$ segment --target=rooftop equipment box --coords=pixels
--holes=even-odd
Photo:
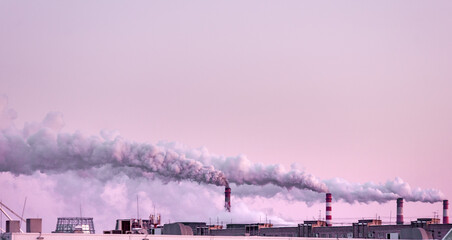
[[[29,218],[31,219],[26,219],[26,232],[29,233],[41,233],[42,231],[42,219],[40,218]]]
[[[11,233],[16,233],[20,232],[20,221],[16,220],[7,220],[6,223],[6,232]]]

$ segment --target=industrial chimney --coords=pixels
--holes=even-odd
[[[449,205],[448,200],[443,200],[443,224],[449,224],[449,220],[448,211]]]
[[[396,224],[399,225],[403,225],[403,198],[398,198],[397,201],[397,217]]]
[[[231,188],[227,186],[226,188],[225,186],[225,207],[226,211],[230,212],[231,210],[231,199],[230,201],[231,193]]]
[[[326,193],[326,225],[328,226],[332,226],[332,194],[330,193]]]

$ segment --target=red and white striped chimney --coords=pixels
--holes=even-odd
[[[449,220],[448,211],[449,205],[448,200],[443,200],[443,224],[449,224]]]
[[[332,194],[330,193],[326,193],[326,225],[328,226],[332,226]]]
[[[399,225],[403,225],[403,198],[398,198],[397,201],[397,217],[396,224]]]

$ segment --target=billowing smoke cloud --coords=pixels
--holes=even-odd
[[[194,181],[199,183],[212,184],[219,186],[227,186],[227,180],[223,173],[210,166],[205,166],[198,161],[187,158],[183,155],[156,145],[139,143],[129,142],[118,136],[113,139],[102,138],[98,137],[86,137],[77,132],[73,134],[58,133],[64,124],[61,113],[49,113],[41,123],[26,124],[23,130],[13,129],[12,122],[16,116],[11,109],[7,109],[6,105],[2,104],[3,109],[0,109],[3,116],[1,122],[4,127],[1,132],[0,139],[0,172],[10,172],[14,174],[24,174],[29,175],[37,171],[44,173],[59,173],[71,170],[84,170],[109,165],[120,168],[135,168],[128,177],[145,176],[152,177],[157,176],[166,181],[178,181],[185,180]]]
[[[389,180],[382,184],[378,184],[371,182],[367,182],[363,184],[351,183],[343,179],[337,178],[324,181],[333,194],[334,198],[341,199],[349,203],[359,202],[366,203],[374,201],[381,203],[384,203],[402,197],[407,201],[420,202],[427,202],[432,203],[440,201],[444,199],[444,195],[439,190],[433,189],[429,189],[411,188],[411,186],[398,177],[393,180]]]
[[[221,186],[228,185],[225,172],[229,180],[237,184],[261,185],[272,184],[288,189],[295,188],[326,192],[326,186],[313,176],[306,174],[295,169],[286,173],[279,165],[266,166],[262,165],[245,165],[242,157],[227,159],[222,166],[223,171],[216,170],[215,164],[205,163],[194,156],[187,156],[185,152],[177,151],[168,146],[129,142],[120,137],[103,132],[101,137],[86,137],[78,132],[73,134],[59,133],[64,124],[61,113],[53,112],[48,114],[41,123],[28,124],[21,130],[11,127],[16,114],[10,114],[14,110],[8,109],[4,103],[2,113],[5,117],[5,122],[0,139],[0,171],[16,174],[31,174],[37,171],[44,173],[59,173],[71,170],[84,170],[109,165],[120,168],[135,168],[135,171],[131,171],[130,177],[143,176],[152,177],[156,176],[166,181],[177,181],[186,180]]]
[[[243,155],[235,158],[227,158],[223,161],[218,161],[212,165],[219,169],[228,177],[229,182],[239,185],[247,184],[248,185],[257,185],[261,186],[269,184],[288,189],[294,188],[311,190],[317,192],[328,192],[328,187],[317,178],[310,174],[308,174],[293,167],[290,171],[286,171],[283,166],[277,164],[271,165],[265,165],[258,163],[253,163],[244,156]]]
[[[70,171],[58,174],[51,174],[35,173],[31,175],[14,176],[10,173],[0,173],[0,184],[3,188],[0,192],[0,200],[13,210],[20,212],[23,207],[25,197],[28,197],[24,217],[43,217],[43,232],[54,232],[56,223],[58,217],[73,217],[82,215],[84,217],[93,217],[96,233],[102,233],[102,230],[110,230],[115,228],[115,220],[123,218],[137,218],[137,207],[139,208],[139,217],[145,219],[154,212],[162,215],[162,224],[178,221],[197,221],[217,223],[236,223],[258,222],[260,218],[265,219],[266,214],[274,224],[292,225],[296,222],[287,222],[288,215],[281,218],[278,213],[274,213],[262,207],[254,205],[255,198],[234,199],[234,212],[225,212],[223,206],[224,195],[216,185],[208,185],[187,181],[165,183],[157,178],[152,181],[145,181],[141,178],[129,178],[129,174],[109,166],[81,171]],[[111,171],[116,173],[115,178],[105,181],[86,176],[97,176]],[[139,200],[139,205],[137,206],[137,195]]]
[[[178,143],[170,142],[160,142],[157,145],[184,155],[192,159],[196,159],[206,165],[212,166],[221,171],[227,176],[228,181],[237,185],[249,185],[262,186],[270,184],[289,190],[293,188],[304,190],[311,190],[311,191],[324,193],[328,191],[327,185],[314,176],[298,169],[293,165],[291,170],[287,171],[283,166],[278,164],[266,165],[259,163],[254,163],[247,159],[243,154],[236,157],[226,157],[210,154],[206,148],[190,148]]]
[[[441,191],[434,189],[429,189],[413,188],[399,177],[389,180],[384,183],[378,183],[368,182],[360,184],[358,183],[352,183],[340,178],[335,178],[323,181],[333,195],[333,200],[340,200],[351,204],[356,203],[369,203],[373,202],[384,203],[395,200],[400,197],[404,198],[406,201],[415,202],[426,202],[431,203],[438,202],[446,198]],[[244,185],[237,188],[233,187],[235,196],[246,197],[258,195],[267,198],[281,197],[289,201],[300,201],[304,202],[309,206],[320,201],[324,201],[325,194],[317,192],[296,189],[286,190],[274,185],[255,186],[249,185]]]
[[[334,200],[342,200],[348,203],[353,203],[357,202],[364,203],[374,202],[383,203],[402,197],[407,201],[432,203],[441,201],[445,198],[443,193],[436,189],[427,189],[413,188],[407,183],[398,177],[393,180],[389,180],[385,183],[377,183],[369,182],[361,184],[359,183],[352,183],[340,178],[336,178],[325,180],[321,180],[312,175],[298,169],[296,165],[292,165],[290,170],[286,170],[282,165],[266,165],[252,162],[243,155],[236,157],[225,157],[212,154],[205,148],[199,148],[195,149],[176,143],[161,142],[158,145],[185,155],[190,158],[197,159],[207,165],[212,165],[217,169],[223,172],[227,177],[229,182],[239,186],[244,185],[249,185],[251,186],[239,189],[234,194],[240,196],[248,196],[257,195],[271,198],[282,192],[285,198],[289,200],[294,200],[303,201],[309,204],[324,200],[324,192],[332,192]]]
[[[367,183],[363,184],[350,183],[342,179],[337,178],[323,181],[293,166],[288,171],[282,165],[265,165],[252,162],[242,155],[235,157],[225,157],[211,154],[204,148],[193,149],[177,143],[169,143],[163,142],[156,144],[138,143],[127,141],[118,135],[107,132],[102,132],[100,137],[95,136],[87,137],[78,132],[73,134],[59,133],[64,124],[61,114],[56,112],[49,113],[41,123],[27,123],[22,130],[15,128],[13,124],[17,115],[14,110],[8,108],[6,100],[2,99],[0,103],[0,124],[1,128],[0,143],[0,172],[9,172],[17,175],[22,174],[29,175],[36,172],[57,174],[73,170],[81,171],[100,168],[108,166],[116,170],[106,172],[96,171],[95,179],[113,179],[118,172],[123,172],[130,178],[144,177],[150,179],[158,178],[164,182],[181,181],[189,181],[220,186],[227,186],[229,182],[239,186],[260,186],[263,191],[247,191],[250,193],[268,197],[280,193],[286,193],[288,199],[299,200],[310,202],[322,200],[324,196],[320,193],[331,192],[336,200],[343,200],[350,203],[357,202],[386,202],[401,197],[409,201],[435,202],[444,199],[443,193],[434,189],[423,190],[418,188],[413,189],[399,178],[382,184]],[[239,192],[238,196],[246,196],[246,192]],[[84,171],[88,178],[90,172]],[[270,188],[265,186],[276,186]]]

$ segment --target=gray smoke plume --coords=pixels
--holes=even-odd
[[[16,129],[12,124],[16,115],[13,110],[7,108],[3,99],[0,122],[2,127],[0,137],[0,172],[10,172],[14,174],[24,174],[29,175],[37,171],[44,173],[59,173],[71,170],[84,170],[109,165],[119,168],[132,168],[136,171],[130,171],[130,177],[141,176],[153,177],[155,175],[166,181],[178,181],[185,180],[194,181],[199,183],[212,184],[219,186],[228,186],[225,175],[211,166],[205,166],[200,162],[186,157],[171,150],[150,144],[129,142],[118,136],[113,139],[109,139],[97,137],[86,137],[77,132],[73,134],[58,133],[64,124],[61,113],[53,112],[48,114],[41,123],[26,124],[23,130]]]
[[[23,130],[15,129],[12,124],[16,114],[10,114],[13,110],[9,109],[4,105],[2,112],[6,120],[4,124],[8,127],[2,129],[0,139],[0,171],[16,174],[25,174],[29,175],[37,171],[44,173],[59,173],[71,170],[84,170],[109,165],[119,168],[136,168],[132,170],[128,169],[130,177],[143,176],[153,177],[155,176],[167,181],[177,181],[186,180],[209,184],[214,184],[218,186],[227,186],[229,180],[237,184],[262,185],[270,184],[289,189],[293,188],[306,189],[318,192],[326,192],[326,186],[313,176],[302,172],[295,169],[287,172],[279,165],[271,165],[267,166],[245,162],[246,158],[229,158],[222,167],[223,171],[218,170],[215,165],[204,161],[200,157],[189,155],[190,151],[178,151],[170,146],[129,142],[119,136],[111,135],[105,132],[101,133],[102,137],[86,137],[80,133],[68,134],[59,132],[64,125],[61,113],[55,112],[49,113],[41,123],[26,124]],[[249,169],[244,163],[254,167]]]
[[[189,148],[181,144],[163,142],[156,144],[138,143],[127,141],[121,137],[107,132],[102,132],[100,137],[95,136],[87,137],[78,132],[71,134],[59,132],[65,124],[61,113],[55,112],[49,113],[41,123],[26,123],[23,129],[17,129],[14,125],[14,120],[17,116],[15,111],[8,108],[6,98],[0,96],[0,172],[10,172],[17,175],[22,174],[30,175],[37,171],[44,173],[61,173],[73,170],[81,171],[110,166],[126,174],[131,178],[140,177],[151,179],[157,177],[165,182],[186,180],[195,182],[220,186],[228,186],[228,182],[241,186],[262,186],[263,192],[247,192],[267,197],[280,193],[286,193],[288,198],[306,201],[320,201],[325,197],[320,193],[331,192],[336,200],[343,200],[350,203],[357,202],[385,202],[401,197],[409,201],[436,202],[445,198],[440,191],[433,189],[413,189],[399,178],[382,184],[367,183],[363,184],[350,183],[342,179],[321,180],[293,166],[288,171],[281,165],[266,165],[252,162],[242,155],[235,157],[226,157],[210,154],[206,148]],[[98,178],[105,179],[114,178],[116,173],[112,171],[100,176],[92,176]],[[238,195],[246,196],[246,192],[242,192]],[[277,187],[265,188],[269,185]],[[268,188],[272,192],[265,192]]]
[[[419,202],[425,202],[432,203],[442,201],[445,197],[441,191],[434,189],[429,189],[413,188],[407,183],[398,177],[393,180],[389,180],[384,183],[379,183],[367,182],[363,184],[351,183],[343,179],[337,178],[323,181],[331,191],[334,197],[346,201],[344,202],[352,203],[356,202],[367,203],[375,201],[381,203],[383,203],[394,200],[400,197],[404,198],[406,201]]]
[[[229,183],[233,183],[236,185],[244,185],[263,186],[269,184],[285,189],[289,190],[294,188],[302,190],[310,190],[310,191],[326,193],[328,189],[325,183],[321,182],[321,180],[312,175],[298,169],[294,166],[288,171],[280,164],[267,165],[252,162],[243,155],[236,157],[226,157],[210,154],[206,148],[195,149],[187,147],[181,144],[172,142],[161,142],[156,145],[166,148],[164,149],[171,149],[179,154],[182,154],[192,159],[196,159],[205,165],[212,166],[224,173],[227,178]]]
[[[353,203],[357,202],[364,203],[374,202],[383,203],[402,197],[407,201],[420,202],[438,202],[446,198],[441,191],[434,189],[427,189],[413,188],[407,183],[398,177],[393,180],[389,180],[385,183],[379,183],[367,182],[362,184],[358,183],[352,183],[340,178],[336,178],[325,180],[321,180],[312,175],[301,170],[297,169],[296,165],[292,165],[290,170],[285,170],[283,166],[279,165],[266,165],[252,162],[243,155],[236,157],[226,157],[210,154],[206,148],[201,148],[193,149],[177,143],[170,143],[162,142],[157,145],[163,146],[168,149],[172,149],[179,153],[183,153],[189,158],[197,159],[207,165],[212,165],[217,169],[223,172],[227,177],[229,182],[239,186],[246,185],[251,186],[236,190],[238,191],[233,194],[240,196],[250,196],[257,195],[269,198],[279,195],[289,200],[296,200],[311,203],[320,201],[324,201],[324,194],[319,193],[332,192],[334,200],[341,200],[349,203]],[[251,185],[255,188],[253,191]]]

